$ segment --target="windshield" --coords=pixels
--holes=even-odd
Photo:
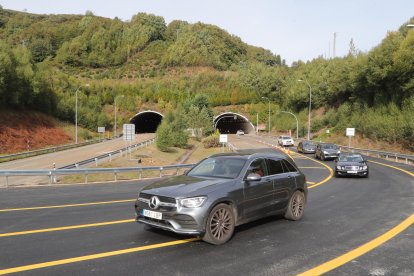
[[[241,159],[225,157],[211,157],[213,158],[208,158],[204,160],[192,169],[188,174],[190,176],[216,177],[233,179],[237,177],[240,173],[246,161],[245,159]]]
[[[363,160],[362,156],[358,155],[342,155],[339,157],[339,161],[342,162],[363,162]]]
[[[325,144],[320,146],[324,149],[338,149],[338,146],[333,144]]]
[[[315,144],[314,143],[309,141],[305,141],[304,143],[303,141],[303,145],[308,146],[314,146]]]
[[[287,136],[281,136],[283,137],[281,138],[286,140],[287,139],[291,139],[291,137]]]

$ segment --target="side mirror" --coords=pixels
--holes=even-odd
[[[184,171],[183,175],[187,175],[187,174],[189,171],[189,169],[188,169]]]
[[[253,181],[259,181],[261,180],[261,176],[260,175],[255,173],[253,173],[249,174],[246,178],[246,181],[250,182]]]

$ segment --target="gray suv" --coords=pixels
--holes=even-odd
[[[337,145],[333,144],[325,143],[320,143],[316,146],[315,157],[317,159],[319,159],[323,161],[329,159],[336,159],[340,153],[340,149]]]
[[[291,158],[283,154],[243,152],[245,153],[237,153],[217,154],[204,159],[184,175],[163,179],[152,184],[141,190],[135,203],[136,221],[148,225],[182,234],[187,234],[199,236],[206,242],[217,245],[227,242],[232,236],[236,226],[264,217],[282,213],[287,220],[300,220],[303,215],[307,197],[307,188],[304,174],[299,170]]]

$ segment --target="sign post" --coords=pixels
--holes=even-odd
[[[136,139],[135,134],[135,124],[123,124],[123,139],[127,145],[128,144],[129,144],[129,148],[127,151],[127,157],[129,152],[131,156],[131,152],[130,148],[131,144],[131,140],[132,141]]]
[[[99,138],[101,141],[101,132],[102,134],[102,138],[104,138],[105,128],[106,127],[98,127]]]
[[[351,137],[355,136],[355,128],[346,128],[346,135],[347,137],[348,135],[349,139],[348,147],[351,147]]]
[[[222,152],[224,152],[224,147],[225,143],[229,142],[228,141],[228,135],[226,134],[220,134],[219,138],[219,142],[222,143]]]

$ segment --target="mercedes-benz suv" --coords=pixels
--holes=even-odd
[[[205,241],[212,244],[222,244],[230,240],[236,226],[264,217],[282,213],[287,220],[298,220],[302,218],[307,197],[307,189],[305,177],[290,157],[283,154],[242,152],[244,153],[230,153],[214,155],[204,159],[184,175],[167,178],[153,183],[141,190],[135,203],[136,221],[148,225],[182,234],[187,234],[199,236]]]

